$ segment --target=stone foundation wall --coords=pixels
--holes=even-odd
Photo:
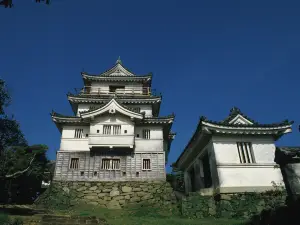
[[[255,215],[259,215],[263,210],[273,210],[281,206],[285,206],[286,192],[282,191],[270,191],[262,193],[248,193],[226,194],[218,195],[214,196],[203,196],[199,193],[191,193],[186,197],[182,199],[181,204],[182,215],[189,218],[202,218],[206,217],[229,218],[233,218],[248,219]]]
[[[165,205],[176,204],[176,198],[171,187],[169,183],[164,181],[146,181],[142,182],[138,181],[126,182],[60,182],[56,181],[52,183],[51,191],[47,194],[56,193],[60,193],[64,195],[71,195],[71,205],[86,203],[87,204],[97,205],[109,208],[121,208],[126,205],[132,203],[138,203],[143,202],[160,206]]]

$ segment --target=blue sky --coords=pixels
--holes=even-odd
[[[293,133],[287,135],[279,141],[277,145],[300,145],[300,135],[297,128],[300,122],[299,86],[300,76],[299,60],[300,40],[300,1],[240,1],[222,0],[199,1],[154,0],[150,1],[124,0],[105,1],[95,0],[52,0],[51,6],[36,4],[30,0],[14,0],[15,7],[11,9],[0,8],[1,31],[0,42],[0,77],[7,82],[13,101],[8,111],[14,114],[30,144],[43,143],[49,146],[49,159],[55,159],[55,151],[59,148],[60,134],[53,123],[49,114],[52,109],[63,114],[73,114],[65,93],[83,85],[80,73],[82,69],[90,73],[99,73],[111,67],[120,55],[124,65],[139,74],[154,72],[153,87],[163,94],[161,115],[176,114],[176,119],[173,128],[177,135],[171,149],[169,163],[175,161],[193,134],[200,116],[204,115],[213,120],[220,120],[228,115],[230,108],[237,106],[251,118],[263,123],[271,123],[289,119],[295,121]]]

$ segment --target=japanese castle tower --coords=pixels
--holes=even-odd
[[[162,97],[151,92],[152,74],[141,76],[133,73],[123,66],[119,58],[115,65],[110,69],[98,75],[92,75],[82,72],[84,86],[79,93],[67,95],[75,116],[67,116],[52,112],[51,116],[61,134],[60,148],[57,152],[57,156],[54,180],[73,181],[113,181],[148,180],[166,180],[165,165],[172,140],[176,135],[170,131],[174,120],[174,115],[160,117],[159,114]]]

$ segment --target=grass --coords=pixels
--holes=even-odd
[[[196,220],[179,217],[180,216],[176,209],[169,210],[161,208],[145,207],[133,206],[122,209],[109,209],[97,207],[86,206],[78,206],[73,208],[67,212],[63,212],[61,211],[56,213],[63,213],[79,216],[95,216],[101,218],[106,219],[110,225],[169,225],[167,224],[176,225],[235,225],[239,225],[243,224],[241,220],[227,219],[217,219],[213,218],[195,219]]]
[[[219,219],[212,218],[194,219],[182,218],[179,213],[178,209],[174,208],[173,209],[169,209],[162,207],[157,208],[149,206],[132,205],[122,209],[112,209],[102,208],[97,206],[85,205],[79,205],[66,210],[56,210],[49,212],[52,214],[59,215],[88,216],[95,216],[107,220],[109,225],[174,225],[237,225],[241,225],[245,223],[245,221],[230,219],[221,218]],[[26,216],[17,216],[25,221],[37,221],[41,219],[40,215],[30,215]],[[10,218],[16,218],[16,216],[10,216]],[[32,224],[30,223],[24,223],[27,224]]]

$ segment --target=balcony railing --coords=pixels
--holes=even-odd
[[[125,134],[117,135],[110,135],[94,134],[90,134],[89,137],[89,143],[88,141],[89,147],[129,147],[133,148],[134,144],[134,135],[123,135]]]
[[[111,90],[107,87],[108,88],[99,88],[95,87],[85,86],[84,88],[80,89],[75,89],[76,93],[76,94],[87,95],[139,95],[148,96],[152,95],[152,91],[150,87],[130,88],[117,88],[113,90]]]

